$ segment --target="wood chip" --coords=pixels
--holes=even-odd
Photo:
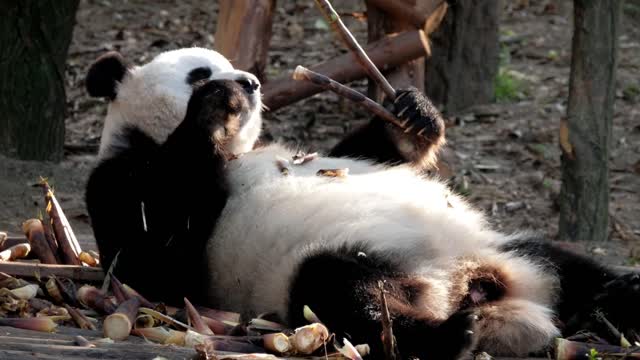
[[[343,178],[347,176],[349,172],[349,168],[346,168],[342,169],[321,169],[315,174],[319,176],[332,177]]]
[[[293,156],[292,161],[293,165],[301,165],[311,161],[318,157],[318,153],[316,152],[309,154],[299,151]]]

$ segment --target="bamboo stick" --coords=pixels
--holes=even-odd
[[[310,82],[327,90],[330,90],[337,94],[350,100],[363,107],[372,113],[389,122],[401,128],[405,127],[402,121],[397,118],[382,106],[359,92],[341,84],[321,74],[317,73],[302,66],[297,66],[292,77],[296,80],[305,80]]]
[[[368,75],[378,84],[389,99],[395,99],[395,90],[374,64],[366,53],[358,43],[355,38],[344,24],[341,19],[328,0],[314,0],[328,22],[344,43],[351,51],[360,65],[364,68]]]
[[[428,38],[423,30],[414,30],[388,36],[366,46],[368,55],[377,66],[382,69],[392,68],[428,54]],[[271,80],[264,85],[263,92],[263,103],[272,111],[306,98],[322,91],[321,88],[308,83],[300,83],[292,80],[288,73],[279,78]],[[311,70],[324,74],[341,83],[346,83],[365,77],[366,73],[353,59],[353,54],[344,54],[325,62],[312,66]]]

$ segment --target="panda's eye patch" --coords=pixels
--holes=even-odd
[[[186,82],[190,85],[192,85],[198,81],[202,80],[207,79],[211,76],[212,72],[212,70],[208,67],[199,67],[190,71],[187,77]]]

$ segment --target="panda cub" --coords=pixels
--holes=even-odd
[[[400,91],[393,103],[395,114],[406,122],[406,132],[375,118],[345,138],[325,156],[309,157],[302,162],[293,150],[278,144],[255,147],[261,129],[260,83],[253,75],[234,69],[227,59],[212,50],[189,48],[162,53],[145,66],[131,66],[119,53],[106,53],[91,66],[85,82],[90,95],[110,100],[97,163],[87,184],[86,199],[103,266],[107,269],[117,256],[114,274],[152,299],[181,304],[183,295],[208,306],[254,315],[273,312],[292,327],[304,324],[303,307],[307,304],[331,330],[355,343],[369,343],[374,357],[381,355],[381,314],[378,283],[383,280],[399,349],[404,358],[459,359],[478,349],[504,355],[520,355],[543,349],[555,337],[582,329],[601,330],[590,314],[597,307],[622,331],[635,330],[640,323],[640,277],[629,274],[620,276],[588,259],[566,252],[526,232],[508,236],[492,229],[482,213],[451,192],[444,183],[421,174],[420,167],[430,163],[444,138],[444,121],[430,102],[415,89]],[[326,169],[349,169],[348,176],[323,176]]]

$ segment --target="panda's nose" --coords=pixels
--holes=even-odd
[[[259,89],[260,85],[261,84],[257,81],[253,79],[249,78],[243,78],[235,80],[235,81],[240,84],[243,88],[248,94],[252,94]]]

